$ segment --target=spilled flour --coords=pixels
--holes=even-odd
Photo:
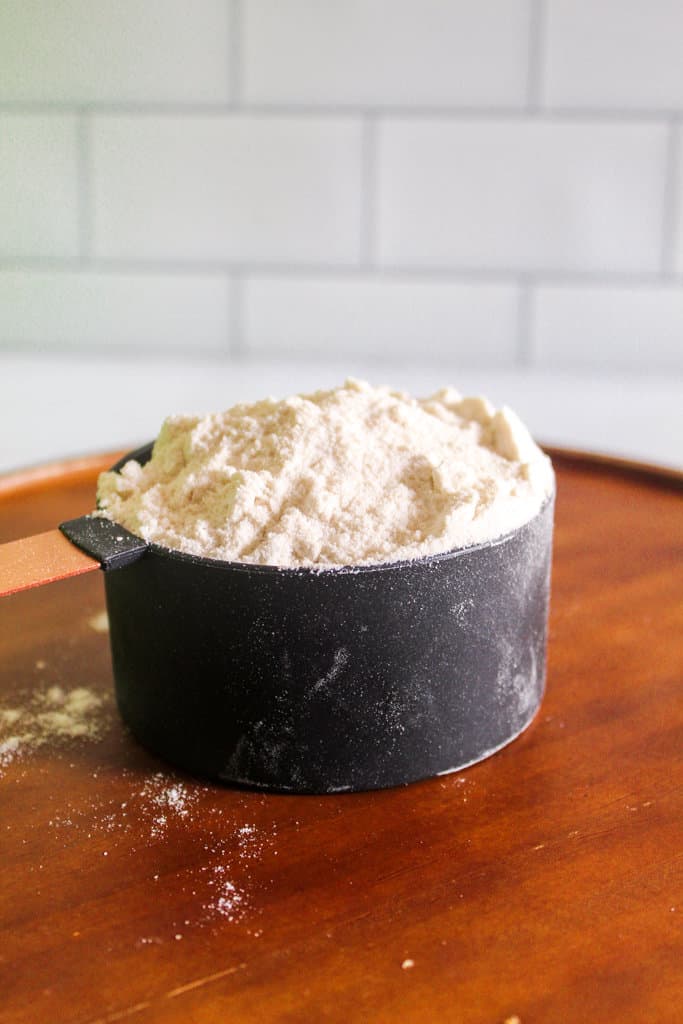
[[[187,820],[197,799],[197,792],[180,781],[174,781],[161,772],[157,772],[146,780],[138,795],[143,800],[143,814],[152,837],[165,837],[171,822]]]
[[[483,397],[465,397],[447,387],[424,400],[352,379],[338,389],[244,404],[207,417],[178,415],[167,418],[146,465],[130,459],[119,472],[102,473],[98,486],[98,510],[144,539],[191,554],[223,560],[283,566],[317,567],[373,564],[425,556],[495,539],[533,519],[554,488],[551,463],[535,444],[525,426],[509,408],[496,409]]]
[[[162,861],[166,852],[181,844],[189,851],[188,866],[183,871],[183,893],[189,899],[194,896],[197,909],[192,918],[183,918],[182,925],[203,926],[221,918],[234,924],[255,913],[251,900],[251,878],[248,862],[260,863],[267,854],[278,855],[272,846],[278,830],[274,822],[268,829],[260,828],[254,823],[232,820],[222,807],[215,805],[216,788],[180,778],[172,772],[154,772],[143,779],[124,768],[120,774],[128,784],[127,798],[122,801],[104,801],[93,795],[88,806],[76,808],[66,807],[63,813],[54,815],[47,823],[57,833],[62,830],[77,831],[89,841],[106,840],[107,846],[101,856],[115,855],[121,842],[134,843],[133,853],[143,847],[158,851]],[[164,885],[164,876],[158,871],[151,879],[161,891]],[[249,933],[257,938],[262,931],[251,929]]]
[[[109,633],[109,620],[106,610],[102,610],[89,618],[88,623],[89,627],[94,631],[98,633]]]
[[[222,790],[169,771],[142,773],[125,767],[116,769],[117,795],[113,797],[110,782],[102,787],[100,780],[111,775],[106,762],[91,772],[92,783],[86,796],[71,797],[68,788],[51,795],[49,818],[32,821],[32,826],[61,843],[60,836],[78,837],[85,857],[89,850],[106,865],[145,847],[152,865],[159,864],[148,880],[162,894],[165,881],[163,865],[179,846],[185,849],[187,858],[182,885],[187,904],[195,906],[191,916],[172,923],[175,938],[175,928],[201,927],[221,920],[235,924],[258,913],[252,905],[251,865],[258,866],[273,850],[277,829],[274,823],[264,828],[240,817],[239,808],[223,806]],[[31,689],[15,694],[11,702],[0,704],[0,782],[12,768],[19,783],[31,769],[32,756],[43,752],[76,770],[78,753],[86,745],[90,747],[90,756],[118,723],[112,696],[84,687],[69,688],[42,680],[47,664],[42,660],[35,665],[42,679]],[[140,944],[164,941],[161,936],[140,938]],[[251,926],[246,933],[257,938],[263,930]],[[168,882],[177,890],[178,882],[172,871]],[[10,819],[4,825],[4,832],[11,833],[14,827]],[[43,862],[28,869],[44,871]],[[47,770],[35,763],[41,773]]]
[[[112,699],[82,686],[65,691],[60,685],[52,685],[45,688],[37,688],[24,696],[22,703],[11,706],[0,706],[0,769],[7,767],[11,762],[47,745],[63,746],[75,741],[93,741],[100,738],[110,723],[109,709]]]

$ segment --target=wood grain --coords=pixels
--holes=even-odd
[[[535,723],[519,740],[493,758],[462,773],[391,791],[320,798],[261,795],[173,777],[126,734],[111,709],[100,740],[49,744],[0,768],[0,1020],[4,1024],[130,1022],[444,1022],[500,1024],[505,1021],[642,1024],[680,1021],[683,992],[683,509],[680,477],[557,454],[558,498],[547,695]],[[84,685],[108,695],[112,680],[106,636],[92,628],[92,618],[103,608],[102,581],[95,574],[8,598],[0,607],[0,707],[15,707],[51,685]],[[4,489],[0,503],[0,542],[45,529],[91,508],[96,473],[114,460],[109,456],[80,473],[63,472]],[[184,787],[185,816],[163,796],[173,784]]]
[[[100,563],[77,548],[56,528],[21,539],[0,544],[0,597],[9,596],[24,590],[91,572],[100,568]]]

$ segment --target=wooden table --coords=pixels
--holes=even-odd
[[[48,744],[0,769],[0,1021],[69,1024],[92,1022],[399,1022],[648,1024],[683,1020],[683,507],[680,477],[561,454],[555,457],[559,483],[547,694],[538,717],[522,737],[498,755],[464,772],[391,791],[319,798],[268,795],[202,785],[173,775],[130,740],[110,705],[103,738]],[[102,581],[98,573],[4,599],[0,607],[0,706],[7,707],[53,685],[112,690],[107,636],[93,627],[103,606]],[[43,530],[92,506],[95,475],[112,457],[68,464],[0,480],[0,540]]]

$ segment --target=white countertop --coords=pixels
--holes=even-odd
[[[104,358],[75,356],[49,357],[2,355],[0,359],[0,472],[55,459],[137,445],[155,437],[165,414],[178,411],[201,412],[224,409],[238,401],[334,386],[350,375],[363,377],[375,384],[389,384],[422,396],[448,383],[466,393],[485,393],[494,403],[511,405],[529,425],[536,438],[544,443],[584,449],[683,469],[683,378],[677,375],[601,374],[523,370],[457,369],[450,365],[418,365],[411,363],[376,363],[348,360],[343,363],[282,360],[233,362]]]

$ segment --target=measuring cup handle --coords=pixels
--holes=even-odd
[[[148,543],[111,520],[95,515],[86,515],[61,523],[59,529],[75,546],[97,560],[103,570],[108,571],[122,568],[136,561],[144,555],[148,549]]]

